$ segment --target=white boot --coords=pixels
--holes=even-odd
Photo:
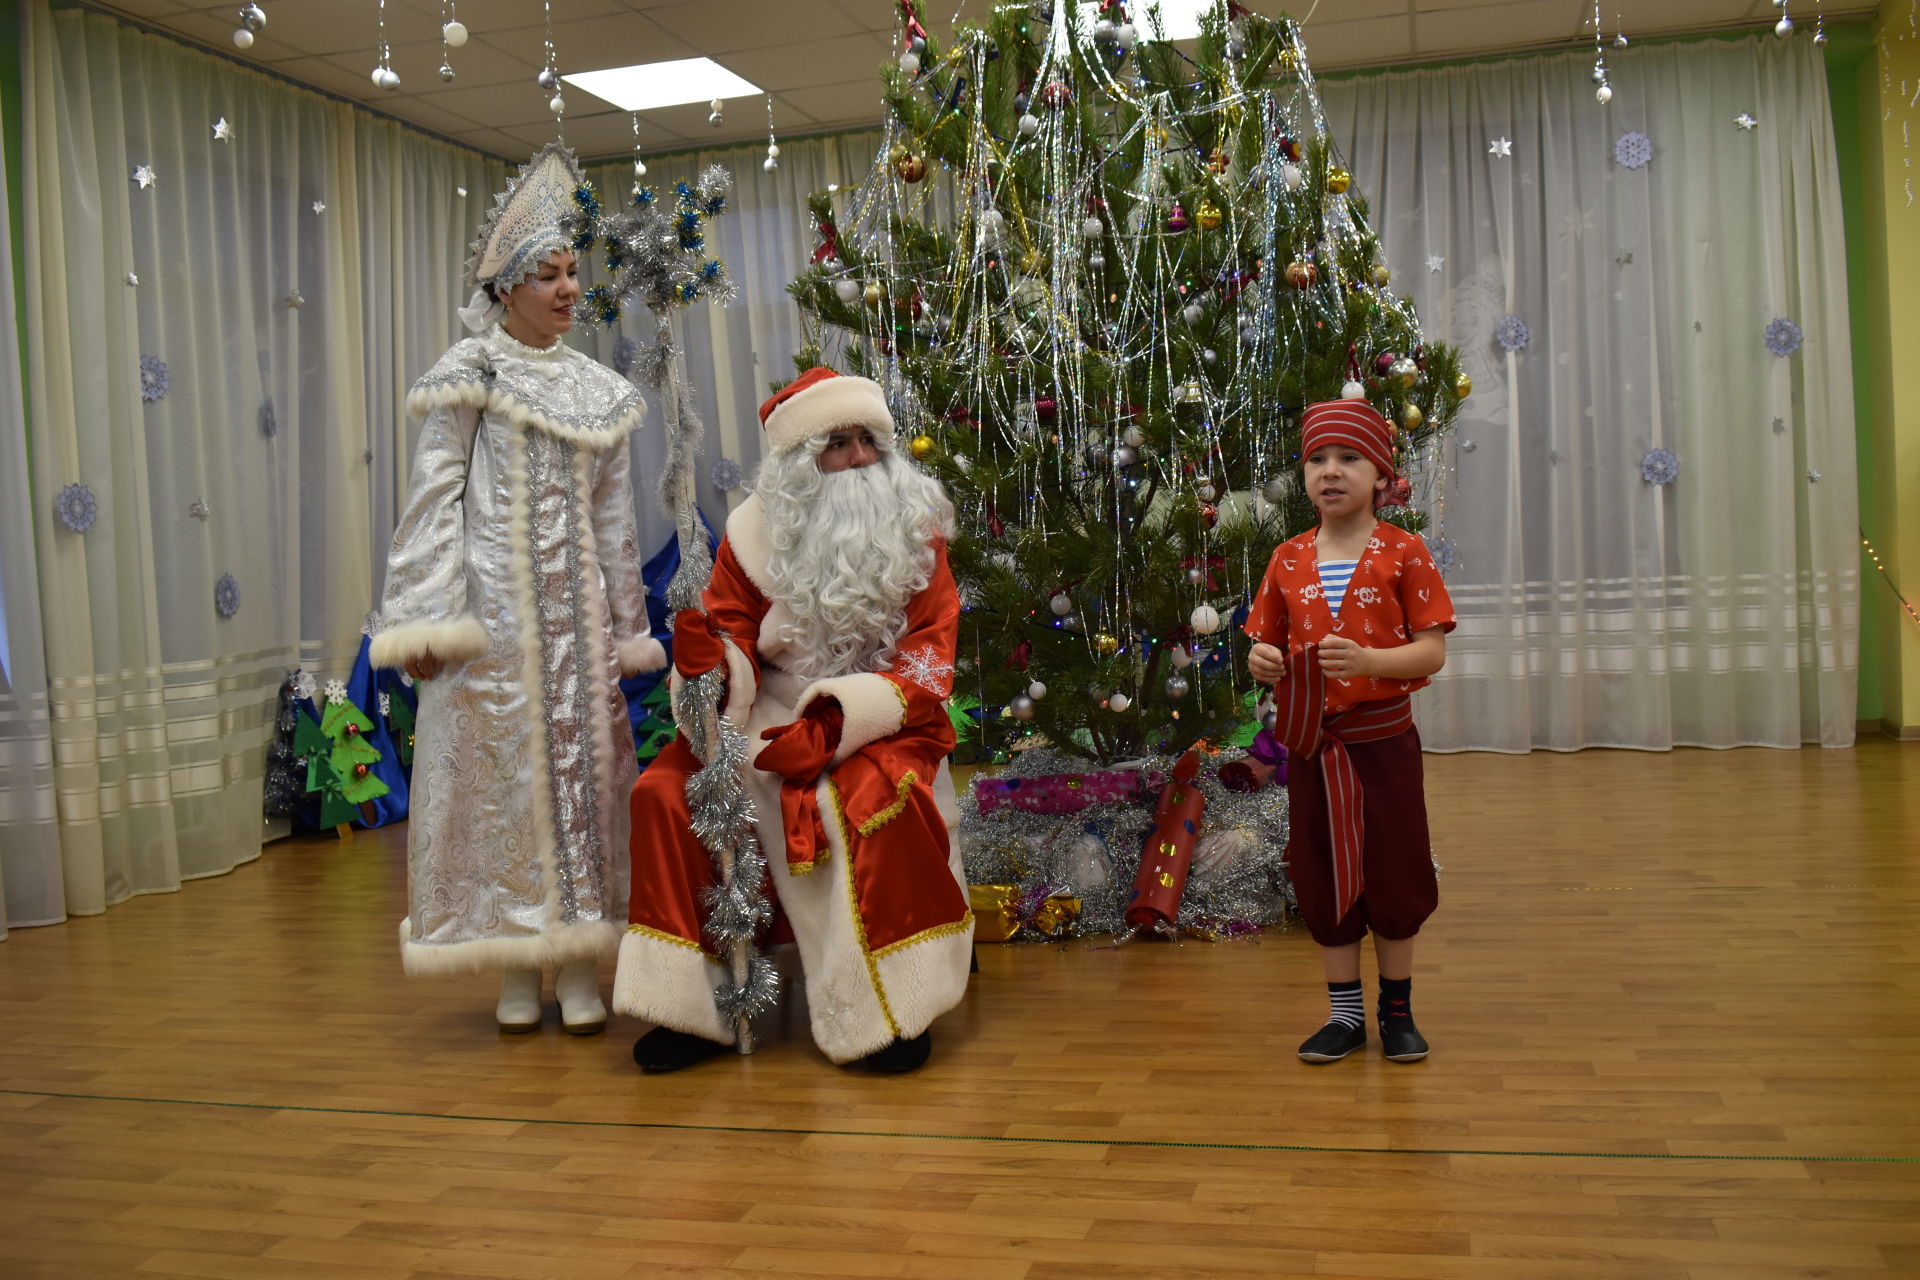
[[[502,1032],[517,1034],[538,1031],[542,1015],[541,1000],[542,974],[539,969],[509,969],[502,972],[500,997],[496,1009],[496,1018]]]
[[[598,990],[596,963],[590,960],[567,962],[558,967],[555,978],[555,993],[561,1007],[564,1030],[571,1034],[580,1035],[597,1034],[605,1029],[608,1013]]]

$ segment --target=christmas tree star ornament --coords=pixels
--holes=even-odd
[[[141,164],[133,170],[133,179],[143,190],[152,186],[157,180],[157,174],[151,166],[146,164]]]

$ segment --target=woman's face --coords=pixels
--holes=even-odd
[[[530,346],[547,347],[572,328],[572,308],[581,295],[575,253],[567,248],[556,251],[531,275],[502,297],[507,311],[507,326],[514,337]]]

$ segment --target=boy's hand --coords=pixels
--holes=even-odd
[[[1344,636],[1330,635],[1319,643],[1318,657],[1321,667],[1326,676],[1337,679],[1351,679],[1371,674],[1370,670],[1372,651]]]
[[[1251,647],[1248,657],[1248,671],[1254,680],[1263,684],[1270,684],[1286,677],[1287,669],[1285,654],[1278,647],[1264,643],[1256,643]]]

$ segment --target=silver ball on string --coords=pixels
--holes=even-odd
[[[1014,720],[1025,721],[1031,720],[1036,712],[1033,700],[1025,694],[1018,694],[1008,703],[1008,710]]]
[[[1163,687],[1169,699],[1176,700],[1184,697],[1190,690],[1190,683],[1184,676],[1174,675],[1167,678]]]
[[[1600,104],[1604,105],[1610,102],[1613,92],[1609,84],[1603,83],[1596,89],[1595,95],[1596,99]]]
[[[724,103],[722,99],[716,97],[710,101],[710,108],[709,121],[710,125],[717,128],[722,124]]]
[[[1036,702],[1044,699],[1048,691],[1044,683],[1036,680],[1030,683],[1027,690],[1027,695]]]
[[[239,20],[246,29],[252,32],[259,32],[264,28],[267,22],[267,15],[258,3],[250,3],[241,7],[238,12]]]
[[[444,61],[438,70],[439,78],[444,82],[450,82],[454,80],[456,75],[455,71],[449,63]]]
[[[1790,16],[1783,14],[1772,30],[1776,37],[1783,39],[1791,35],[1794,29],[1794,24]]]
[[[564,113],[565,105],[563,95],[556,93],[549,100],[547,105],[549,110],[556,116],[560,116]]]
[[[1196,566],[1186,570],[1186,579],[1191,584],[1197,585],[1203,582],[1205,578],[1205,574],[1204,570]]]
[[[898,66],[902,73],[910,77],[918,76],[921,69],[921,62],[917,54],[909,50],[901,55],[898,61]]]
[[[558,84],[558,80],[552,66],[544,67],[537,75],[536,80],[540,88],[550,91],[555,90]]]

